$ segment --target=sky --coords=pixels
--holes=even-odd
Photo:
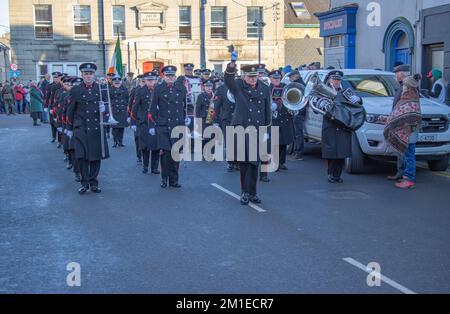
[[[4,27],[5,26],[9,27],[9,17],[8,0],[0,0],[0,35],[2,35],[7,32],[9,32],[9,29]]]

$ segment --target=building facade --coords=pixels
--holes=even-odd
[[[79,63],[94,62],[99,66],[99,73],[107,71],[118,35],[120,37],[124,72],[130,71],[139,73],[169,64],[181,67],[185,63],[191,62],[200,68],[200,0],[162,0],[156,1],[134,0],[29,0],[17,1],[9,0],[12,62],[19,64],[24,79],[36,79],[41,75],[55,71],[60,71],[77,76]],[[242,64],[254,63],[258,62],[258,27],[254,25],[255,20],[260,19],[266,24],[262,29],[262,61],[270,68],[276,68],[283,65],[285,60],[283,31],[284,17],[282,13],[283,1],[273,0],[208,0],[205,6],[205,31],[206,67],[219,72],[223,71],[229,59],[228,46],[233,45],[239,53],[239,59]]]
[[[323,65],[324,58],[323,49],[324,51],[323,41],[320,35],[320,24],[318,18],[313,14],[328,10],[330,5],[330,0],[306,0],[301,2],[293,0],[284,0],[285,23],[284,28],[285,48],[285,63],[296,67],[300,65],[307,64],[314,62],[321,62]]]
[[[10,58],[10,54],[9,41],[8,37],[4,36],[6,37],[0,37],[0,82],[5,82],[3,81],[9,80]]]
[[[325,46],[325,65],[340,68],[362,68],[392,70],[396,61],[411,65],[412,71],[420,74],[424,77],[422,87],[429,88],[429,82],[426,78],[426,74],[433,68],[437,68],[443,71],[445,80],[450,80],[450,23],[450,0],[331,0],[330,10],[316,14],[320,21],[321,27],[321,34],[324,38]],[[450,101],[450,95],[447,95],[447,101]]]

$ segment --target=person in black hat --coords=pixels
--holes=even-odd
[[[148,172],[151,154],[151,173],[156,174],[160,173],[158,169],[159,165],[159,152],[156,134],[150,134],[150,126],[154,124],[151,114],[149,114],[155,88],[157,86],[158,76],[158,72],[148,72],[143,75],[143,79],[146,85],[138,90],[137,90],[134,103],[132,110],[133,120],[134,126],[132,127],[138,135],[138,143],[139,149],[143,158],[143,168],[142,172],[145,174]]]
[[[344,128],[333,120],[328,115],[324,115],[322,126],[322,158],[326,159],[328,164],[328,181],[331,183],[343,183],[341,176],[345,161],[346,158],[351,156],[352,142],[352,132]],[[325,83],[336,91],[337,95],[333,102],[338,102],[342,103],[349,102],[353,104],[358,103],[362,104],[362,100],[358,95],[353,95],[349,98],[343,94],[342,81],[344,74],[341,70],[331,70],[325,78]],[[315,100],[318,108],[326,112],[328,111],[332,104],[332,101],[327,98],[322,98]]]
[[[207,69],[202,69],[201,72],[201,76],[202,92],[203,90],[203,86],[204,82],[208,81],[211,77],[211,70]]]
[[[195,69],[193,72],[194,77],[201,78],[202,70],[200,69]]]
[[[116,76],[111,79],[112,85],[109,89],[110,97],[112,112],[112,116],[118,123],[111,126],[114,143],[113,147],[124,147],[123,141],[124,131],[128,124],[127,121],[127,107],[129,95],[128,90],[122,83],[122,79],[118,76]]]
[[[290,82],[302,84],[304,87],[305,85],[305,84],[302,77],[301,76],[299,71],[298,70],[294,70],[288,74],[289,80]]]
[[[106,78],[107,81],[110,87],[112,84],[112,79],[117,75],[114,73],[107,73]]]
[[[57,135],[56,118],[56,110],[54,106],[55,94],[58,89],[62,89],[62,82],[61,84],[62,73],[57,71],[52,73],[53,82],[49,84],[46,90],[44,107],[47,112],[48,110],[49,115],[49,119],[51,130],[52,138],[51,142],[54,143],[56,140]]]
[[[79,69],[82,74],[83,82],[79,86],[73,87],[70,94],[71,100],[71,104],[67,110],[67,128],[66,135],[74,141],[75,156],[78,160],[81,176],[81,187],[78,191],[79,194],[85,194],[89,189],[94,193],[100,193],[98,177],[102,159],[109,158],[109,154],[106,136],[101,140],[102,129],[101,121],[105,119],[106,109],[105,103],[100,99],[106,99],[107,95],[100,95],[100,87],[94,80],[94,76],[97,66],[92,63],[85,63],[80,65]],[[102,142],[105,144],[102,149]]]
[[[400,101],[403,90],[403,80],[410,75],[410,70],[411,72],[410,66],[399,61],[394,64],[393,72],[395,73],[396,79],[399,84],[399,88],[396,90],[393,101],[392,110],[394,110],[398,102]],[[396,154],[397,162],[397,171],[395,175],[391,175],[387,177],[388,180],[395,181],[401,180],[403,177],[405,169],[405,163],[404,154]]]
[[[213,89],[214,85],[213,80],[207,80],[203,82],[203,92],[198,96],[196,104],[195,113],[195,117],[202,120],[202,133],[208,126],[212,125],[212,121],[206,121],[206,120],[210,106],[213,101],[214,94],[213,93]],[[203,147],[210,139],[203,139]]]
[[[235,80],[237,52],[233,51],[231,55],[231,61],[227,66],[224,77],[226,85],[234,96],[236,104],[235,111],[232,120],[231,125],[236,126],[242,126],[244,129],[248,127],[255,127],[258,135],[261,132],[260,127],[271,125],[271,104],[269,91],[268,87],[258,81],[257,65],[248,65],[241,68],[243,75],[243,80]],[[255,161],[250,154],[250,140],[246,135],[245,148],[245,157],[243,161],[239,161],[240,168],[241,188],[241,205],[248,205],[249,202],[256,203],[262,202],[257,195],[256,187],[258,176],[258,169],[260,164],[259,151],[259,146],[261,144],[258,139],[257,158]],[[262,137],[264,143],[267,143],[269,138],[268,133],[265,133]]]
[[[57,139],[58,143],[57,148],[61,148],[63,145],[63,130],[61,124],[62,123],[61,119],[61,115],[62,103],[64,100],[64,94],[68,94],[68,90],[71,85],[69,81],[71,79],[65,73],[61,73],[60,77],[60,83],[61,87],[55,90],[53,97],[53,102],[52,106],[54,115],[54,124],[56,128],[57,132]],[[67,158],[64,158],[64,161],[67,161]]]
[[[140,164],[142,163],[142,152],[139,147],[139,133],[137,132],[137,128],[136,124],[135,117],[133,114],[133,108],[135,101],[135,97],[138,91],[145,86],[145,82],[143,79],[143,75],[139,75],[136,77],[137,83],[137,84],[131,91],[129,95],[128,107],[127,112],[128,110],[128,116],[127,121],[131,128],[134,132],[134,138],[136,155],[137,159],[137,163]]]
[[[294,140],[294,127],[292,117],[292,115],[284,105],[282,97],[285,85],[286,84],[281,83],[281,73],[278,71],[274,71],[270,73],[271,84],[269,86],[272,97],[272,102],[271,106],[272,112],[272,126],[279,126],[279,154],[278,158],[279,162],[279,166],[278,170],[289,170],[286,166],[287,145],[291,144]],[[260,179],[263,180],[264,176]]]
[[[166,188],[168,184],[172,187],[177,188],[181,187],[178,181],[179,177],[179,162],[174,161],[171,151],[173,144],[178,141],[178,138],[172,138],[172,130],[177,127],[184,125],[188,126],[191,121],[186,116],[186,99],[187,91],[185,87],[180,84],[175,84],[176,80],[176,75],[177,67],[169,65],[162,68],[163,76],[163,80],[161,84],[157,85],[154,91],[151,106],[151,114],[149,118],[150,129],[149,132],[152,136],[157,136],[158,149],[163,150],[160,156],[161,164],[161,176],[162,178],[161,187]]]

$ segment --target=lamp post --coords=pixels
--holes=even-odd
[[[258,17],[253,24],[253,25],[258,27],[258,64],[261,64],[261,48],[262,32],[262,28],[266,25],[263,21],[263,9],[264,8],[260,7]]]

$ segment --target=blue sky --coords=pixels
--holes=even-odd
[[[9,28],[9,15],[8,4],[8,0],[0,0],[0,34],[1,34],[10,31],[3,26],[8,26]]]

